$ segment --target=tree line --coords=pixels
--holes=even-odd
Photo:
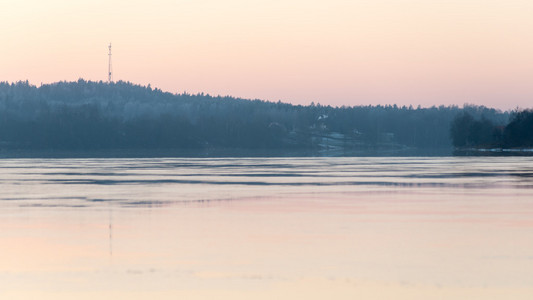
[[[389,105],[347,106],[337,107],[315,104],[305,106],[259,100],[248,100],[234,97],[184,93],[172,94],[150,86],[142,86],[122,81],[110,83],[81,80],[73,82],[60,82],[36,86],[24,81],[14,83],[0,82],[0,149],[57,149],[70,150],[113,149],[207,149],[213,148],[290,150],[295,149],[313,149],[317,147],[316,137],[330,135],[357,142],[362,145],[374,145],[384,141],[415,148],[435,148],[450,147],[462,138],[457,136],[466,121],[455,116],[470,116],[475,120],[487,121],[494,126],[502,126],[509,121],[509,113],[481,106],[467,105],[461,108],[457,106],[420,107]],[[486,141],[485,130],[480,128],[479,139]],[[464,140],[473,143],[473,136]],[[450,133],[450,125],[453,121],[454,127]]]
[[[533,147],[533,110],[516,110],[511,113],[509,124],[503,125],[499,124],[491,120],[483,117],[477,118],[467,112],[463,112],[455,117],[451,126],[451,134],[454,147],[465,148],[528,148]]]

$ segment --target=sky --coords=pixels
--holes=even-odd
[[[35,85],[66,80],[107,80],[108,44],[112,43],[113,79],[153,86],[172,93],[205,93],[301,104],[317,103],[336,106],[392,104],[417,106],[478,104],[502,109],[529,108],[533,106],[533,0],[327,0],[149,0],[0,0],[0,81],[28,80]]]

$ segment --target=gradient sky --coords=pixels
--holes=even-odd
[[[89,80],[107,80],[107,44],[112,41],[114,78],[159,88],[171,92],[198,92],[303,104],[316,103],[339,105],[393,104],[423,106],[471,103],[506,109],[533,107],[533,0],[371,0],[359,1],[325,0],[150,0],[0,0],[0,81],[28,80],[35,84],[82,78]]]

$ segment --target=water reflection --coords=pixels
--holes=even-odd
[[[333,192],[356,191],[361,189],[432,188],[492,188],[533,188],[533,168],[526,158],[483,158],[329,158],[219,159],[26,159],[1,161],[0,182],[3,191],[0,200],[21,201],[20,195],[25,195],[29,201],[41,200],[36,204],[75,206],[83,205],[92,206],[104,202],[137,204],[143,206],[148,204],[161,205],[183,201],[246,197],[265,194],[272,195],[272,190],[283,193],[295,191],[299,193],[301,188],[312,191],[326,190]],[[39,186],[35,193],[27,192],[29,186]],[[90,185],[103,192],[86,192]],[[134,189],[135,193],[124,193],[124,187]],[[169,198],[168,191],[178,189],[181,193],[173,193]],[[160,194],[153,198],[154,191]]]
[[[225,298],[238,299],[321,299],[333,297],[337,299],[436,299],[529,299],[533,292],[533,241],[530,237],[533,226],[533,163],[526,158],[425,158],[183,159],[29,159],[0,161],[0,286],[0,298],[5,299],[120,299],[124,298],[191,299]]]

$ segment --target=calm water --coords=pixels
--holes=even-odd
[[[533,299],[533,161],[528,157],[452,158],[412,158],[138,159],[0,159],[0,299]]]

